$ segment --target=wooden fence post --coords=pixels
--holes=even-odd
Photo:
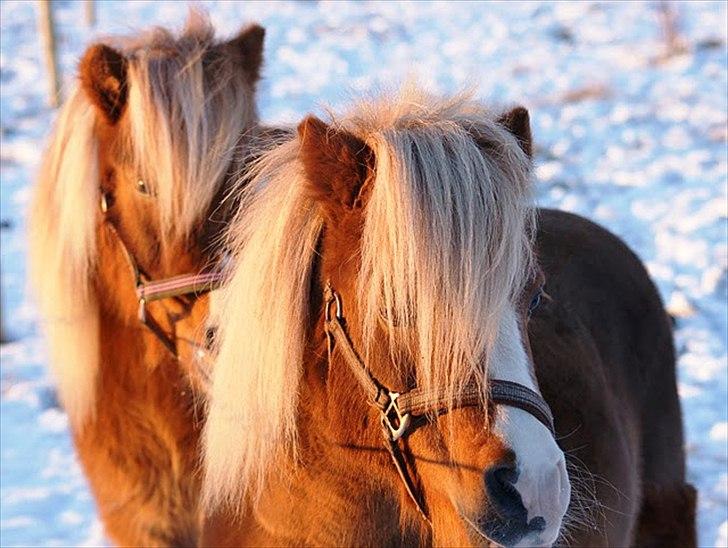
[[[50,0],[39,0],[39,18],[38,22],[39,26],[39,31],[42,37],[44,54],[49,83],[49,102],[50,106],[55,108],[59,106],[60,102],[60,82],[56,51],[56,41],[52,10],[52,5]]]
[[[3,293],[2,286],[0,286],[0,344],[1,344],[7,341],[7,335],[5,332],[5,322],[3,321],[5,318],[5,314],[3,314],[3,310],[5,310],[5,306],[3,304]]]
[[[5,343],[10,341],[9,333],[6,331],[5,322],[5,313],[4,315],[5,308],[5,304],[3,298],[3,294],[1,284],[0,286],[0,344]]]
[[[680,24],[678,11],[678,7],[668,0],[661,0],[658,6],[658,12],[663,36],[665,43],[665,51],[663,55],[663,60],[686,52],[688,48],[688,44],[680,31]]]
[[[96,17],[95,4],[94,0],[85,0],[84,2],[85,20],[88,27],[94,27],[96,23]]]

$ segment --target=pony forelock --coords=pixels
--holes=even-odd
[[[418,386],[427,389],[445,386],[452,404],[465,384],[473,380],[484,385],[488,358],[504,308],[512,303],[531,271],[531,204],[529,162],[511,134],[494,120],[494,114],[468,99],[466,94],[437,100],[410,86],[396,100],[368,102],[358,106],[359,114],[343,126],[366,140],[376,156],[375,178],[367,208],[362,240],[362,265],[358,280],[359,304],[363,313],[364,355],[369,357],[377,343],[377,330],[385,316],[393,366],[414,360]],[[404,322],[406,330],[395,328]]]
[[[235,64],[232,56],[219,54],[212,56],[211,51],[216,44],[212,27],[205,16],[193,10],[182,35],[177,38],[165,29],[156,29],[146,34],[147,40],[140,45],[134,41],[128,49],[130,136],[137,173],[157,195],[163,237],[185,237],[207,210],[234,158],[241,156],[242,137],[257,119],[257,111],[247,74]]]
[[[363,355],[366,361],[372,354],[384,310],[394,367],[404,354],[415,367],[418,387],[445,386],[454,404],[464,384],[474,380],[482,384],[484,404],[488,351],[496,336],[500,317],[521,289],[532,269],[530,163],[513,136],[486,110],[464,95],[439,100],[410,86],[397,96],[364,102],[333,123],[367,143],[375,153],[376,164],[371,196],[366,206],[357,294],[362,315]],[[273,463],[282,455],[295,455],[298,400],[309,320],[311,274],[316,260],[316,244],[324,222],[321,210],[308,194],[298,156],[300,143],[298,137],[262,156],[248,183],[240,212],[229,231],[234,260],[217,325],[221,329],[205,438],[205,494],[208,504],[254,500],[260,494]],[[394,322],[407,321],[408,330],[396,329]],[[403,340],[402,331],[413,335]]]

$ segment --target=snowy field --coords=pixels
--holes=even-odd
[[[726,2],[675,4],[683,52],[668,57],[656,3],[461,3],[370,4],[301,2],[217,3],[205,4],[221,34],[231,34],[245,21],[256,20],[267,27],[266,66],[260,92],[260,110],[266,122],[294,121],[323,103],[342,105],[349,94],[413,76],[432,89],[445,92],[475,83],[480,97],[502,103],[522,103],[531,110],[535,140],[539,203],[579,213],[602,223],[623,238],[644,260],[677,322],[676,341],[679,357],[679,384],[686,425],[689,480],[699,489],[699,539],[702,546],[728,546],[728,400],[727,113]],[[54,112],[46,106],[46,80],[35,28],[36,2],[1,1],[0,5],[1,163],[0,193],[2,292],[5,325],[14,342],[2,345],[0,516],[0,545],[97,545],[107,543],[70,443],[65,414],[59,409],[45,365],[45,347],[38,334],[36,314],[25,287],[25,214],[35,170]],[[77,58],[94,37],[154,24],[178,26],[185,17],[186,5],[169,2],[97,2],[98,27],[92,31],[84,27],[82,2],[56,1],[60,59],[66,83],[73,78]]]

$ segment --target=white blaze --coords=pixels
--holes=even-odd
[[[568,506],[571,488],[566,470],[564,454],[556,443],[550,431],[532,415],[515,407],[498,405],[494,430],[508,448],[514,452],[519,475],[515,486],[528,513],[528,521],[540,515],[546,522],[545,530],[539,534],[531,534],[521,539],[518,545],[551,545],[557,539],[563,518]],[[489,378],[516,382],[540,393],[535,383],[515,312],[510,308],[503,316],[497,339],[492,350],[492,358],[489,363]]]

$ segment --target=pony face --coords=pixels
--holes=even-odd
[[[213,42],[211,29],[193,18],[179,39],[174,39],[162,30],[141,45],[131,44],[119,51],[105,45],[91,46],[80,63],[80,80],[84,91],[97,110],[96,134],[98,146],[100,209],[100,288],[106,302],[124,319],[137,315],[130,269],[129,259],[151,280],[200,271],[217,260],[213,239],[227,217],[219,206],[232,172],[241,168],[241,142],[256,123],[255,90],[261,64],[264,30],[254,24],[226,43]],[[194,364],[207,307],[205,295],[199,298],[185,296],[149,304],[149,314],[154,314],[171,340],[177,341],[182,364]],[[147,345],[147,353],[165,350],[154,344]]]
[[[93,413],[99,354],[98,333],[100,318],[129,328],[138,325],[148,353],[143,362],[155,364],[162,347],[138,322],[135,280],[129,257],[152,279],[198,272],[216,261],[214,239],[227,214],[218,206],[228,181],[243,165],[257,126],[255,89],[261,67],[264,30],[255,24],[244,29],[233,40],[218,41],[206,16],[193,11],[179,35],[160,28],[141,34],[91,46],[80,61],[78,83],[61,110],[46,153],[33,206],[31,224],[31,272],[48,333],[62,401],[77,427]],[[204,339],[200,320],[205,314],[205,298],[194,300],[167,300],[150,305],[151,313],[179,340],[183,364],[198,347],[184,342]]]
[[[543,286],[543,275],[531,264],[527,222],[516,190],[527,172],[520,169],[498,171],[498,161],[518,163],[531,153],[528,113],[519,107],[498,119],[496,127],[460,126],[416,127],[411,141],[397,134],[362,137],[345,127],[332,127],[313,117],[299,125],[300,158],[309,195],[319,205],[324,226],[319,248],[318,284],[331,286],[339,293],[352,343],[371,373],[386,386],[402,394],[418,386],[442,386],[454,401],[467,383],[477,383],[484,389],[481,407],[453,408],[439,417],[433,414],[406,439],[420,480],[423,497],[431,512],[436,543],[496,543],[504,545],[550,545],[556,540],[571,495],[564,457],[547,428],[527,412],[515,408],[493,405],[486,399],[489,379],[509,380],[538,391],[525,327]],[[363,393],[339,353],[334,352],[326,368],[325,384],[330,407],[350,416],[351,399]],[[348,422],[335,433],[341,445],[355,445],[370,434]],[[395,492],[402,493],[401,508],[414,507],[400,486],[400,479],[392,472]],[[452,158],[460,152],[465,159],[460,165]],[[478,214],[493,224],[480,225]],[[506,217],[524,216],[522,224]],[[481,238],[490,229],[494,236]]]
[[[140,269],[146,281],[159,280],[185,274],[195,273],[217,261],[216,252],[207,237],[207,224],[202,220],[187,234],[165,234],[157,197],[150,184],[140,177],[128,136],[130,130],[128,118],[123,114],[113,127],[101,121],[98,126],[100,195],[99,244],[99,265],[97,290],[105,304],[105,312],[133,325],[139,322],[135,269]],[[208,295],[186,295],[164,299],[146,304],[148,314],[160,325],[166,337],[174,343],[180,365],[196,388],[202,388],[198,381],[198,361],[204,356],[202,335],[208,310]],[[140,337],[144,342],[144,362],[154,364],[168,356],[167,351],[153,333],[140,329]]]

